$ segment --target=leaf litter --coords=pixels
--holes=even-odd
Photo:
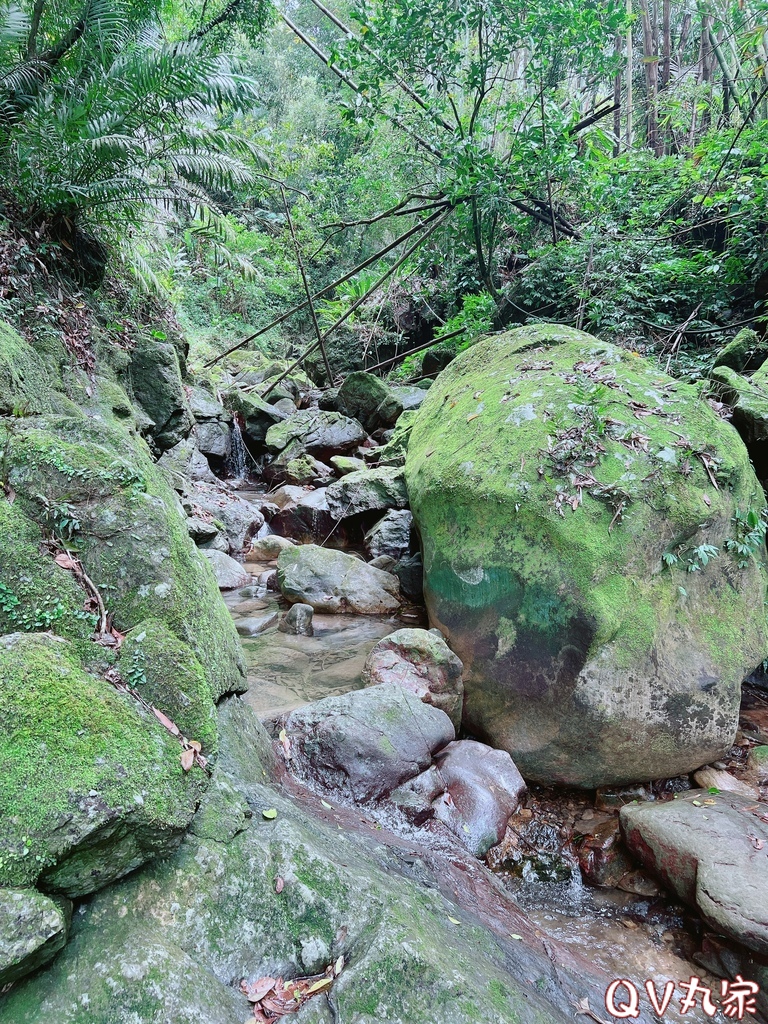
[[[240,989],[252,1005],[253,1016],[246,1024],[268,1024],[286,1015],[298,1012],[302,1005],[314,996],[328,992],[345,966],[345,960],[343,954],[321,974],[291,979],[275,978],[267,976],[260,978],[253,982],[241,980]]]

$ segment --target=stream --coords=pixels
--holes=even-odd
[[[594,810],[594,794],[576,790],[559,791],[532,786],[521,814],[544,823],[550,834],[561,838],[545,857],[534,856],[511,870],[507,861],[488,862],[537,932],[558,940],[613,978],[632,978],[646,1003],[643,984],[652,978],[659,993],[669,979],[679,987],[663,1019],[672,1021],[725,1020],[719,1011],[715,1018],[679,1013],[680,983],[696,975],[717,993],[720,981],[691,959],[700,946],[701,922],[691,910],[676,902],[639,871],[630,884],[631,892],[616,888],[597,888],[584,883],[569,839],[589,831],[590,826],[611,816]],[[361,673],[367,656],[378,640],[411,622],[392,617],[314,614],[312,637],[288,635],[277,630],[277,620],[288,607],[283,599],[264,585],[263,574],[275,565],[246,565],[253,574],[253,585],[223,595],[235,623],[257,616],[265,626],[258,635],[241,638],[246,659],[249,688],[243,698],[266,724],[304,704],[362,687]],[[591,1007],[601,1020],[608,1014],[604,1007]]]

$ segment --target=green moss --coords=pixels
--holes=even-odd
[[[70,416],[29,421],[12,436],[9,447],[10,479],[17,492],[17,501],[31,519],[49,523],[57,533],[62,520],[78,522],[69,539],[114,616],[116,626],[125,633],[146,619],[162,620],[177,638],[190,646],[202,665],[212,695],[216,699],[227,691],[243,688],[244,669],[238,638],[209,566],[190,540],[178,499],[150,458],[145,444],[115,424]]]
[[[18,414],[27,415],[49,411],[51,407],[51,395],[49,378],[42,360],[26,341],[5,322],[0,319],[0,415]]]
[[[90,644],[88,638],[95,626],[95,615],[85,610],[86,595],[76,582],[72,574],[57,565],[52,556],[41,551],[42,534],[38,526],[23,513],[17,503],[12,504],[0,495],[0,633],[40,631],[50,630],[71,640]]]
[[[33,884],[41,871],[68,855],[91,830],[90,819],[107,823],[116,808],[132,810],[148,829],[183,830],[192,815],[204,780],[199,768],[185,774],[180,763],[180,745],[161,726],[139,716],[136,704],[116,692],[110,685],[85,673],[69,643],[43,636],[16,634],[0,641],[0,773],[4,781],[0,797],[0,816],[5,824],[0,841],[0,886]],[[92,793],[91,810],[85,805]]]
[[[216,714],[211,691],[199,661],[189,646],[178,640],[163,622],[149,620],[138,625],[129,633],[120,651],[120,668],[125,679],[151,704],[168,716],[188,738],[197,740],[203,744],[203,752],[208,758],[216,752],[217,740]]]

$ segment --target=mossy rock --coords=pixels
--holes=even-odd
[[[371,432],[377,429],[394,425],[403,410],[402,400],[381,380],[373,374],[362,371],[354,371],[346,377],[336,396],[336,406],[338,411],[361,422],[367,431]]]
[[[189,646],[201,663],[213,698],[244,687],[244,665],[237,635],[210,568],[188,535],[184,512],[160,470],[151,461],[145,443],[116,426],[94,419],[67,417],[24,419],[8,441],[9,478],[17,493],[16,504],[30,518],[62,536],[79,557],[113,615],[116,627],[125,633],[147,619],[161,620],[178,639]],[[45,585],[33,578],[36,588]],[[5,443],[0,425],[0,444]]]
[[[87,596],[70,573],[56,564],[52,555],[41,550],[43,538],[39,525],[23,513],[18,502],[12,503],[0,494],[0,635],[5,633],[52,630],[57,634],[87,646],[93,647],[88,638],[96,626],[96,616],[86,609]]]
[[[406,464],[409,495],[423,545],[426,599],[431,621],[446,634],[465,667],[465,724],[472,733],[510,752],[526,779],[591,787],[682,774],[719,757],[732,743],[737,724],[741,680],[766,654],[764,546],[758,531],[749,542],[746,558],[733,551],[763,511],[766,501],[736,430],[716,416],[697,388],[674,381],[642,358],[565,327],[540,325],[487,339],[458,357],[430,389],[413,427]]]
[[[131,390],[143,409],[153,422],[152,435],[159,448],[165,450],[172,447],[188,435],[194,423],[183,386],[178,351],[173,344],[150,337],[142,337],[137,343],[132,355],[128,373]]]
[[[263,446],[267,433],[273,425],[282,421],[286,417],[282,412],[256,394],[243,392],[233,387],[224,396],[226,408],[240,415],[243,435],[249,443],[258,449]]]
[[[220,725],[223,755],[231,766],[224,773],[221,761],[191,829],[178,851],[93,898],[75,917],[70,943],[52,965],[20,983],[0,999],[0,1020],[21,1024],[176,1024],[182,1021],[204,1021],[208,1024],[242,1024],[249,1016],[249,1005],[238,989],[238,981],[266,976],[294,978],[322,970],[343,955],[346,963],[331,992],[336,1019],[353,1024],[377,1024],[382,1021],[438,1024],[562,1024],[570,1018],[567,994],[558,990],[555,968],[543,952],[524,959],[519,942],[497,936],[443,899],[431,873],[408,878],[399,856],[346,829],[315,819],[268,785],[259,753],[269,744],[254,714],[235,699],[225,708]],[[328,1001],[322,996],[309,1001],[296,1017],[307,1024],[328,1024]],[[537,988],[534,980],[564,1006],[557,1010]],[[269,808],[277,812],[270,821],[261,816]]]
[[[32,889],[14,889],[2,888],[0,892],[0,987],[8,984],[49,962],[65,944],[71,917],[71,903],[63,898],[57,902]]]
[[[187,738],[199,741],[207,758],[216,753],[217,731],[214,698],[219,695],[212,693],[199,660],[188,645],[178,640],[163,622],[148,620],[131,630],[120,650],[120,667],[124,678],[151,704],[173,721]]]
[[[50,383],[47,371],[40,357],[28,343],[4,321],[0,320],[0,415],[27,415],[51,411],[52,403]]]
[[[717,354],[713,364],[714,368],[725,366],[741,374],[753,372],[764,363],[768,354],[768,342],[765,338],[761,338],[753,329],[743,327]]]
[[[416,410],[405,410],[399,418],[395,426],[391,437],[388,442],[377,451],[378,457],[378,465],[383,466],[403,466],[405,462],[411,433],[416,416]]]
[[[128,873],[147,860],[175,849],[197,806],[205,784],[204,772],[196,766],[185,774],[180,761],[181,744],[132,698],[119,694],[110,684],[85,672],[69,642],[46,635],[15,633],[0,639],[0,773],[3,779],[0,807],[3,829],[0,838],[0,886],[19,887],[37,883],[46,890],[72,898],[86,895]]]

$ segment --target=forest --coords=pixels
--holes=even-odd
[[[0,1],[0,1024],[457,1024],[768,1020],[768,0],[63,0]]]

